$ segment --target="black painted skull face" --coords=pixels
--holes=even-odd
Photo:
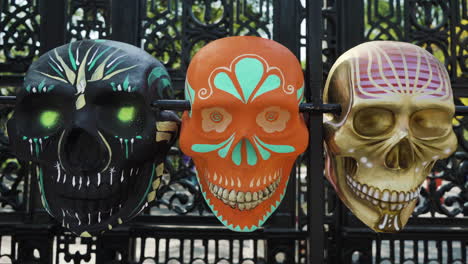
[[[59,47],[40,57],[30,68],[25,79],[24,87],[17,92],[17,103],[14,115],[8,125],[11,144],[19,159],[32,161],[36,165],[43,205],[49,213],[73,232],[82,236],[89,236],[125,222],[139,213],[154,199],[161,181],[164,158],[176,137],[179,123],[177,117],[171,112],[155,112],[149,107],[152,101],[171,94],[172,89],[169,77],[162,64],[141,49],[120,42],[85,40]]]

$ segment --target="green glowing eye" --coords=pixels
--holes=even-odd
[[[43,126],[49,129],[56,126],[59,120],[59,114],[57,111],[45,110],[47,111],[43,111],[40,116],[40,121]]]
[[[126,107],[121,107],[118,112],[117,116],[120,121],[125,123],[129,122],[133,120],[135,116],[135,107],[133,106],[128,106]]]

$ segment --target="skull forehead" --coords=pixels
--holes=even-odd
[[[301,100],[304,85],[301,67],[296,58],[287,48],[273,41],[256,37],[243,37],[232,37],[220,39],[213,42],[201,49],[192,60],[187,72],[187,80],[186,89],[190,91],[186,95],[187,99],[193,98],[192,104],[194,108],[201,106],[238,104],[240,97],[246,107],[255,106],[254,102],[267,101],[293,105],[297,107],[298,96]],[[277,83],[277,89],[268,90],[257,92],[265,82],[270,84]],[[217,90],[218,86],[223,86],[228,88]],[[281,97],[277,96],[281,92]]]
[[[337,71],[332,70],[332,76],[342,74],[345,68],[349,77],[354,99],[377,99],[393,97],[415,97],[419,100],[424,99],[436,99],[442,101],[451,101],[452,95],[449,78],[444,66],[431,54],[419,47],[408,43],[404,43],[389,41],[375,41],[362,44],[350,50],[340,57],[334,69],[342,69]],[[341,68],[342,64],[347,66]]]
[[[29,69],[25,79],[24,89],[19,89],[16,95],[20,98],[31,94],[31,90],[46,91],[51,85],[56,92],[62,96],[73,96],[77,94],[84,94],[91,95],[107,91],[117,91],[120,85],[121,89],[143,95],[150,100],[154,100],[160,93],[155,89],[165,89],[159,85],[153,85],[153,82],[163,75],[169,80],[169,76],[159,62],[141,49],[121,42],[96,40],[85,40],[67,44],[50,51],[39,58]],[[157,78],[153,71],[156,67],[161,69]]]

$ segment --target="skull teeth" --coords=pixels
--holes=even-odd
[[[57,170],[57,183],[65,184],[69,184],[75,189],[81,190],[90,187],[91,183],[95,184],[96,187],[100,187],[104,183],[108,184],[112,186],[114,182],[114,178],[115,172],[114,168],[111,168],[108,173],[97,173],[93,176],[80,176],[70,175],[67,182],[67,176],[59,167]],[[122,170],[118,178],[118,182],[122,183],[132,177],[139,174],[139,169],[131,168],[129,172],[128,171],[126,175],[124,170]]]
[[[139,168],[131,168],[122,170],[122,175],[119,170],[118,174],[113,167],[106,171],[101,173],[97,173],[93,175],[66,175],[59,165],[57,165],[57,174],[55,180],[59,180],[55,183],[60,185],[62,189],[64,185],[67,185],[66,191],[70,192],[72,188],[75,191],[86,192],[87,188],[103,187],[103,185],[112,186],[112,177],[115,176],[114,180],[114,184],[122,180],[123,184],[131,183],[129,180],[139,175]],[[112,216],[117,214],[123,206],[121,202],[108,210],[104,210],[100,211],[96,210],[80,210],[81,207],[76,207],[76,212],[73,208],[65,210],[61,208],[61,213],[57,213],[62,217],[61,221],[63,226],[69,229],[77,226],[90,225],[100,223],[106,223]],[[148,207],[148,203],[146,203],[142,210]]]
[[[222,201],[233,208],[237,208],[241,211],[254,209],[256,207],[261,203],[271,197],[276,190],[279,185],[281,177],[277,177],[277,179],[272,182],[261,190],[254,192],[247,191],[245,192],[232,189],[228,189],[209,182],[208,183],[209,188],[216,198]]]
[[[408,206],[412,202],[419,197],[421,186],[409,191],[399,191],[384,189],[383,191],[375,186],[370,186],[359,182],[353,179],[351,176],[347,175],[346,180],[348,186],[353,192],[359,198],[367,200],[373,204],[373,205],[378,206],[383,209],[387,209],[391,211],[398,211]]]

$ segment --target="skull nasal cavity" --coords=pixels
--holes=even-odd
[[[64,165],[69,167],[69,169],[75,172],[88,173],[96,173],[101,171],[107,163],[109,157],[107,151],[99,141],[100,139],[80,128],[75,128],[67,135],[62,151],[62,158],[65,158]]]
[[[414,156],[410,143],[407,139],[402,139],[397,145],[393,147],[387,155],[385,159],[385,164],[388,168],[393,169],[406,169],[410,167],[413,162]]]

